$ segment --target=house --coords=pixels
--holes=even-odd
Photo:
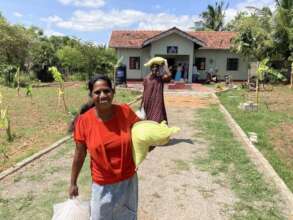
[[[149,67],[144,67],[144,63],[154,56],[160,56],[167,59],[169,66],[176,68],[180,64],[186,68],[186,78],[190,83],[192,80],[192,68],[194,63],[197,67],[199,73],[200,71],[200,79],[205,79],[208,70],[212,69],[217,70],[217,74],[220,79],[224,79],[224,74],[231,74],[233,80],[247,80],[248,64],[246,59],[230,51],[231,39],[236,36],[236,32],[195,31],[184,31],[174,27],[165,31],[147,31],[143,30],[113,31],[110,38],[109,47],[114,48],[118,57],[123,57],[122,62],[127,68],[127,79],[133,79],[138,80],[142,79],[150,72]]]

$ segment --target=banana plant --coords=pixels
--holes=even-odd
[[[7,153],[8,153],[8,149],[6,145],[4,145],[0,144],[0,156],[4,157],[2,158],[4,159],[0,161],[3,162],[1,161],[5,162],[8,158],[9,160],[9,157]]]
[[[1,91],[0,93],[0,107],[2,105],[3,101],[3,97]]]
[[[0,129],[5,129],[6,131],[7,139],[9,142],[13,141],[13,136],[11,131],[10,120],[9,120],[7,108],[3,109],[1,109],[0,112]]]
[[[4,129],[6,131],[7,139],[9,142],[13,141],[13,136],[11,131],[10,120],[8,116],[8,108],[6,107],[2,107],[3,103],[3,97],[1,93],[0,94],[0,129]]]
[[[30,83],[28,86],[27,84],[26,91],[26,96],[28,96],[32,97],[33,95],[32,89],[32,85]]]
[[[271,77],[274,77],[275,80],[280,81],[284,81],[285,79],[285,78],[281,73],[274,69],[268,66],[269,59],[267,57],[260,62],[259,61],[258,66],[256,72],[256,102],[258,105],[259,101],[259,82],[265,80],[265,74],[267,74]]]
[[[65,95],[64,80],[62,79],[62,75],[55,66],[49,68],[49,72],[51,72],[51,74],[52,74],[55,81],[58,82],[59,86],[58,91],[58,107],[60,104],[61,99],[62,99],[65,111],[68,112],[69,112],[68,109],[65,99]]]

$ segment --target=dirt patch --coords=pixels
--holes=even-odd
[[[272,128],[269,133],[270,133],[270,137],[277,153],[278,153],[284,162],[289,166],[293,168],[293,160],[292,162],[293,154],[293,124],[286,123],[282,123],[279,127]]]
[[[167,95],[165,100],[167,107],[167,112],[170,126],[179,126],[181,130],[168,145],[163,147],[158,147],[148,155],[147,159],[143,162],[138,171],[139,177],[139,214],[138,219],[145,220],[165,220],[169,219],[184,220],[199,219],[203,220],[222,219],[220,220],[229,219],[231,208],[237,199],[225,182],[226,181],[211,175],[207,172],[199,170],[193,163],[194,158],[200,157],[207,152],[208,146],[201,140],[195,138],[196,132],[194,125],[195,123],[195,108],[206,107],[211,101],[204,97],[184,96],[171,96]]]
[[[283,87],[275,87],[273,91],[267,92],[269,91],[263,92],[260,95],[267,104],[269,107],[270,111],[280,112],[284,112],[292,115],[293,117],[293,90],[291,90],[287,87]]]
[[[212,104],[216,103],[216,101],[208,96],[193,96],[189,95],[185,96],[180,96],[168,95],[164,97],[165,101],[165,102],[168,107],[185,108],[194,108],[192,109],[200,108],[204,108]]]
[[[225,181],[213,176],[207,172],[199,170],[192,162],[194,158],[204,154],[208,150],[207,145],[198,139],[195,139],[194,118],[194,109],[186,108],[183,112],[181,107],[175,108],[167,107],[170,126],[178,126],[182,129],[167,146],[157,148],[149,154],[147,158],[138,170],[139,182],[139,220],[165,220],[169,219],[184,220],[198,219],[205,220],[220,219],[222,220],[229,219],[230,213],[230,209],[237,200]],[[53,151],[14,174],[2,181],[0,185],[0,219],[49,219],[52,215],[52,207],[54,203],[64,201],[67,197],[67,190],[69,182],[70,168],[72,161],[72,155],[74,147],[73,143],[69,143]],[[90,184],[91,182],[88,168],[82,172],[88,175],[83,181],[79,181],[80,192],[84,200],[89,200],[90,196]],[[1,212],[3,212],[3,218],[1,218]]]

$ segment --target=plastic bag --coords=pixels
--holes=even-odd
[[[155,57],[151,59],[146,63],[145,62],[144,66],[152,66],[154,64],[162,65],[162,64],[166,63],[166,59],[165,59],[161,57]]]
[[[146,118],[146,114],[144,108],[143,107],[139,110],[138,110],[135,112],[138,117],[143,120]]]
[[[69,199],[66,201],[62,203],[54,204],[53,209],[54,214],[53,215],[52,220],[89,220],[90,218],[90,207],[89,202],[81,201],[79,199],[75,198],[73,199]]]
[[[180,128],[176,127],[168,127],[168,126],[165,121],[164,121],[160,123],[154,122],[156,121],[144,120],[146,121],[141,121],[134,124],[132,128],[132,149],[133,159],[136,166],[137,166],[144,160],[148,153],[149,149],[150,146],[163,145],[168,143],[171,135],[172,135],[180,131]]]

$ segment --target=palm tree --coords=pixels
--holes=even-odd
[[[225,10],[227,9],[228,5],[228,4],[225,5],[224,1],[220,1],[222,2],[217,2],[216,1],[215,6],[209,5],[208,6],[206,11],[202,12],[200,16],[201,16],[204,21],[205,27],[208,29],[216,31],[221,31],[223,28],[224,24]]]

